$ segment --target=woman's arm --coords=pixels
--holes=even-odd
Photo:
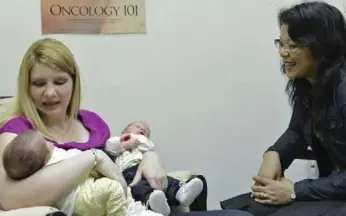
[[[302,104],[296,101],[293,108],[293,112],[291,118],[288,128],[279,138],[266,152],[274,151],[278,153],[283,171],[289,167],[293,160],[299,156],[303,155],[306,150],[308,146],[304,137],[304,125],[307,120],[308,115],[304,113]]]
[[[7,177],[2,164],[2,153],[5,146],[17,135],[10,133],[3,133],[0,137],[0,201],[1,207],[5,210],[10,210],[20,208],[36,206],[51,206],[64,196],[71,192],[81,182],[88,176],[93,167],[95,161],[95,157],[91,151],[84,152],[72,158],[67,159],[59,163],[43,168],[31,176],[21,181],[15,181],[8,178]]]
[[[344,169],[343,171],[330,175],[326,177],[315,179],[307,179],[294,183],[294,190],[296,194],[296,200],[329,200],[346,199],[346,172]],[[344,131],[341,131],[341,133],[346,133],[346,79],[343,74],[342,80],[335,90],[336,100],[336,104],[339,111],[343,120],[344,127]],[[346,142],[339,142],[335,144],[331,143],[335,149],[338,153],[340,155],[344,157],[346,153]],[[330,155],[332,159],[334,155]]]
[[[344,171],[339,173],[333,174],[327,177],[316,179],[307,179],[294,183],[294,191],[296,195],[296,200],[302,201],[323,200],[342,200],[346,199],[346,171]]]

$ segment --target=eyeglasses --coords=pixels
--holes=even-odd
[[[275,39],[274,42],[275,46],[280,50],[280,49],[284,49],[287,52],[293,53],[298,51],[300,47],[304,47],[307,45],[293,44],[286,44],[282,43],[280,39]]]

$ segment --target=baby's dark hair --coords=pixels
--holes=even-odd
[[[29,130],[15,137],[5,148],[3,152],[3,165],[6,172],[9,177],[16,180],[20,180],[28,177],[39,170],[45,165],[46,161],[50,154],[48,147],[42,135],[37,132],[32,130]]]

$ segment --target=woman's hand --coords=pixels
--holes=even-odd
[[[278,153],[273,151],[269,151],[264,154],[263,161],[259,170],[257,176],[265,177],[274,180],[280,180],[282,177],[282,171],[280,159]],[[255,181],[255,185],[257,185],[260,183]]]
[[[280,181],[276,180],[272,180],[272,179],[261,176],[255,176],[253,179],[260,184],[252,186],[252,196],[255,200],[257,202],[262,204],[275,205],[281,205],[290,203],[292,200],[291,196],[294,190],[294,184],[291,180],[283,178]]]
[[[162,161],[156,153],[152,151],[147,151],[149,152],[144,153],[143,159],[139,166],[136,174],[133,181],[130,185],[130,186],[134,186],[135,185],[143,178],[145,178],[149,183],[151,187],[157,189],[161,190],[165,190],[167,188],[168,182],[164,165]]]
[[[130,150],[134,149],[138,147],[139,143],[138,139],[137,139],[133,137],[132,138],[130,134],[123,134],[120,139],[120,145],[126,150]]]

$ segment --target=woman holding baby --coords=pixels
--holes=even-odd
[[[81,87],[78,67],[72,54],[66,46],[54,39],[41,39],[31,45],[24,56],[20,68],[18,79],[18,90],[13,111],[7,115],[4,121],[0,123],[0,153],[1,157],[4,149],[17,135],[29,130],[36,130],[44,136],[45,140],[56,147],[66,149],[78,149],[84,151],[73,157],[52,165],[45,167],[24,180],[16,181],[9,179],[6,175],[0,157],[0,203],[1,209],[6,210],[37,206],[53,206],[60,199],[68,194],[89,176],[96,164],[101,167],[108,156],[102,151],[94,149],[102,149],[106,141],[110,136],[110,130],[104,120],[98,114],[85,110],[80,110],[80,103]],[[147,178],[153,188],[162,189],[167,183],[166,175],[161,161],[155,152],[149,151],[144,154],[144,158],[137,172]],[[125,203],[125,196],[119,196],[119,203]],[[119,181],[118,188],[123,187]]]

